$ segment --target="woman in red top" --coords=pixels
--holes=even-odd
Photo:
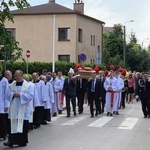
[[[135,83],[134,79],[132,75],[132,74],[133,73],[129,74],[128,83],[128,103],[131,102],[133,102],[133,95],[135,87]]]

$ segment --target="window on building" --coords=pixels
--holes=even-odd
[[[95,36],[93,36],[93,46],[95,46]]]
[[[4,47],[0,47],[0,60],[4,60]]]
[[[91,35],[91,45],[94,46],[95,46],[95,36],[93,35]]]
[[[58,55],[58,60],[61,61],[70,62],[70,55]]]
[[[58,35],[59,33],[58,37],[59,39],[57,40],[62,41],[70,41],[70,28],[59,28],[58,31]]]
[[[91,34],[91,46],[93,43],[92,37],[93,37]]]
[[[81,42],[82,44],[83,38],[83,30],[82,29],[78,29],[78,42]]]
[[[16,29],[14,28],[8,28],[6,29],[9,34],[13,37],[15,38],[16,36]]]
[[[9,60],[13,59],[14,56],[13,53],[9,52],[9,50],[7,50],[7,47],[3,45],[5,43],[0,43],[1,44],[0,49],[0,60],[4,60],[4,56],[5,56],[5,60]],[[6,28],[8,34],[10,34],[10,36],[15,38],[16,36],[16,29],[14,28]]]

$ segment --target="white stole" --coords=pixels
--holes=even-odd
[[[23,124],[25,112],[26,104],[21,104],[20,102],[19,107],[18,113],[17,110],[17,98],[14,98],[12,102],[10,107],[11,115],[11,133],[23,133]],[[27,93],[29,86],[28,82],[24,80],[23,84],[21,88],[21,93]],[[11,87],[11,91],[13,92],[17,92],[16,81],[12,83]],[[18,120],[17,118],[18,115]]]

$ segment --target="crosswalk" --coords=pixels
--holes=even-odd
[[[65,115],[63,115],[55,117],[52,118],[52,122],[50,123],[53,123],[59,120],[60,119],[61,119],[61,123],[58,125],[63,126],[74,126],[79,124],[85,122],[84,125],[85,127],[92,128],[101,128],[105,126],[107,126],[107,123],[108,125],[111,121],[115,121],[117,120],[117,123],[118,121],[117,119],[115,116],[111,117],[105,116],[105,115],[98,117],[94,117],[96,118],[92,119],[88,116],[90,115],[84,114],[80,115],[79,115],[75,117],[66,118]],[[132,130],[139,120],[139,118],[133,117],[120,116],[122,117],[120,121],[119,119],[120,124],[119,122],[115,129],[124,130]],[[116,120],[115,120],[113,119],[116,119]],[[89,121],[86,121],[87,120]]]
[[[51,123],[55,125],[55,124],[62,127],[84,127],[88,129],[95,128],[112,128],[118,130],[130,130],[137,129],[135,128],[143,124],[143,121],[148,121],[150,124],[150,119],[148,118],[143,118],[142,111],[139,109],[141,109],[141,105],[138,103],[132,103],[134,104],[127,105],[126,109],[121,109],[120,111],[120,115],[106,116],[106,113],[104,113],[94,117],[95,118],[90,118],[90,116],[89,107],[87,106],[84,107],[84,113],[80,114],[81,115],[77,114],[77,116],[74,116],[72,112],[71,117],[67,118],[66,117],[66,111],[63,112],[63,114],[59,115],[56,117],[52,117],[52,119]],[[150,128],[148,128],[148,131],[150,131]]]

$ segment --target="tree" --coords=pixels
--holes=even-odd
[[[116,24],[118,25],[114,25],[113,30],[113,32],[105,33],[104,32],[104,36],[102,37],[104,37],[103,42],[104,50],[107,50],[109,52],[110,56],[111,57],[115,57],[118,53],[120,56],[122,60],[123,58],[123,34],[122,25],[120,24]]]
[[[23,59],[22,56],[22,50],[19,46],[19,42],[16,41],[14,37],[11,36],[5,27],[5,23],[6,21],[10,21],[13,22],[13,17],[10,12],[10,7],[14,7],[15,6],[19,9],[21,10],[25,8],[30,6],[28,2],[26,1],[28,0],[2,0],[2,2],[0,4],[0,47],[1,51],[0,54],[5,57],[4,58],[6,61],[6,56],[10,56],[13,52],[14,56],[14,60],[16,60],[20,58]]]

